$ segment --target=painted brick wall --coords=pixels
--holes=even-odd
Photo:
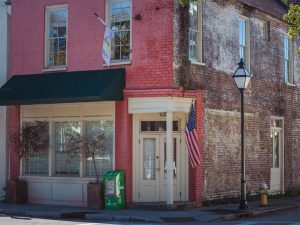
[[[101,54],[104,28],[94,15],[95,11],[101,18],[105,18],[105,0],[86,0],[82,1],[66,0],[15,0],[13,4],[12,27],[11,54],[10,75],[17,75],[36,74],[43,73],[44,59],[45,7],[52,5],[68,4],[68,29],[67,52],[67,71],[72,71],[106,69],[103,65]],[[132,59],[131,64],[127,65],[112,66],[109,68],[116,68],[125,67],[126,71],[126,90],[138,89],[141,90],[149,88],[156,88],[162,91],[155,91],[156,94],[163,94],[165,88],[172,88],[173,82],[173,70],[172,66],[173,54],[173,30],[172,26],[173,20],[173,0],[132,0]],[[126,201],[131,202],[132,196],[132,116],[128,114],[127,107],[128,109],[127,100],[116,103],[116,116],[115,120],[116,138],[116,159],[115,163],[116,169],[120,169],[125,170],[126,176]],[[19,129],[20,120],[19,113],[19,108],[12,108],[9,121],[10,134]],[[10,171],[11,179],[17,178],[19,169],[18,164],[19,162],[11,151],[10,158]],[[141,15],[141,20],[134,20],[135,15]]]
[[[293,60],[295,74],[296,86],[289,86],[284,83],[283,78],[283,33],[287,31],[287,25],[279,19],[266,14],[261,11],[245,7],[241,4],[229,2],[216,2],[204,1],[203,6],[203,61],[205,65],[191,65],[192,88],[204,90],[204,125],[205,129],[204,138],[204,174],[203,199],[207,200],[232,196],[240,194],[240,94],[231,76],[237,67],[239,59],[239,49],[238,34],[239,30],[238,19],[240,15],[248,16],[250,20],[250,55],[251,66],[250,71],[253,75],[251,82],[245,93],[245,138],[247,191],[251,193],[257,192],[261,181],[270,182],[271,155],[270,116],[277,116],[284,117],[284,150],[285,164],[284,173],[286,190],[292,187],[300,188],[299,162],[300,158],[299,128],[299,91],[298,87],[299,83],[299,56],[295,55]],[[264,21],[270,21],[271,25],[270,36],[270,41],[264,40],[263,35]]]
[[[105,0],[87,0],[83,1],[65,0],[17,0],[13,3],[11,55],[11,75],[22,74],[31,74],[42,73],[44,63],[44,59],[45,7],[51,5],[68,4],[68,29],[67,52],[67,67],[69,71],[104,69],[101,55],[104,27],[96,18],[94,14],[96,12],[101,18],[105,18]],[[132,0],[132,60],[130,65],[126,65],[126,87],[131,89],[148,87],[155,88],[169,88],[173,85],[172,68],[173,47],[172,18],[173,0]],[[135,15],[141,15],[141,20],[134,20]],[[110,66],[113,68],[122,66]]]

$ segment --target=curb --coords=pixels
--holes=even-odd
[[[57,213],[41,212],[35,212],[23,210],[10,210],[0,209],[0,213],[3,214],[9,215],[17,217],[36,217],[46,219],[60,219],[61,217],[61,213]]]
[[[288,206],[284,207],[267,209],[263,210],[251,211],[243,212],[235,214],[229,214],[216,219],[210,221],[210,222],[225,221],[230,221],[239,219],[243,218],[252,217],[263,215],[275,212],[287,210],[298,208],[300,207],[300,205],[291,205],[293,206]]]
[[[161,223],[164,221],[157,219],[147,219],[142,217],[128,216],[119,216],[109,215],[91,214],[86,214],[85,217],[86,220],[91,220],[108,221],[120,221],[125,222],[123,221],[134,222],[146,222],[157,223]]]

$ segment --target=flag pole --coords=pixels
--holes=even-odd
[[[114,31],[113,29],[113,33],[114,35],[118,40],[119,41],[120,41],[124,47],[128,50],[130,50],[126,45],[119,37]],[[104,27],[108,26],[106,24],[100,17],[97,13],[94,13],[98,20],[102,22],[101,23],[105,26]]]

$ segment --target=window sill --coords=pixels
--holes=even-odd
[[[287,86],[296,87],[296,84],[291,83],[287,82],[286,83]]]
[[[59,176],[51,176],[43,175],[45,176],[39,175],[22,175],[18,178],[29,181],[40,180],[44,180],[48,182],[53,182],[57,181],[58,182],[68,180],[68,181],[79,182],[92,182],[96,181],[96,178],[92,177],[77,177]],[[102,180],[102,178],[99,179]]]
[[[205,63],[199,61],[191,60],[190,59],[190,63],[193,65],[198,65],[205,66]]]
[[[43,67],[42,72],[47,72],[62,71],[66,71],[67,69],[67,67],[65,66],[61,66],[63,67],[54,67],[44,68]]]
[[[106,67],[118,65],[130,65],[131,64],[131,60],[129,61],[117,61],[111,62],[109,66],[107,64],[103,64],[104,67]]]

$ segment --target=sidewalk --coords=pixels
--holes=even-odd
[[[258,202],[250,202],[248,205],[250,210],[242,211],[238,210],[238,204],[223,205],[214,207],[207,207],[176,211],[141,210],[135,209],[113,210],[92,210],[85,208],[59,206],[39,205],[33,205],[29,204],[25,205],[20,205],[4,203],[0,203],[0,214],[5,214],[19,216],[55,219],[81,219],[105,221],[128,221],[151,222],[179,222],[177,223],[197,221],[199,222],[220,221],[224,221],[233,220],[241,218],[266,214],[272,212],[290,209],[300,207],[300,197],[295,197],[291,198],[287,198],[272,200],[269,201],[269,206],[265,207],[260,207]]]

